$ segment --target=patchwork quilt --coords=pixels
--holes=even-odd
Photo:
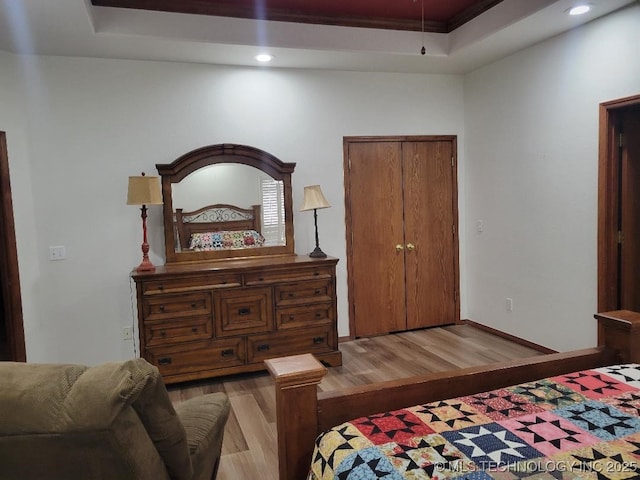
[[[322,434],[317,438],[308,480],[335,479],[538,479],[640,479],[640,364],[626,364],[571,373],[473,395],[450,399],[360,418],[341,424]]]
[[[197,233],[192,234],[190,240],[189,248],[195,251],[202,251],[228,249],[238,249],[260,247],[264,245],[265,239],[261,234],[254,230],[245,230],[243,231],[224,231]]]

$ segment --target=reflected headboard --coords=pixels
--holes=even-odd
[[[176,233],[182,250],[189,250],[192,234],[225,231],[238,231],[253,230],[260,234],[261,226],[261,205],[255,205],[247,209],[227,204],[215,204],[206,206],[194,211],[186,212],[182,209],[176,209],[175,216]]]

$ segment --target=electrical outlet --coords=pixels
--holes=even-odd
[[[133,337],[133,327],[129,326],[128,327],[124,327],[122,332],[123,334],[123,340],[131,340]]]
[[[506,298],[505,301],[505,308],[507,312],[512,312],[513,310],[513,300],[510,298]]]
[[[49,249],[49,260],[53,261],[64,260],[66,257],[66,250],[64,246],[50,246]]]

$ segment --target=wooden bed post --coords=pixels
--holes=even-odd
[[[311,461],[315,439],[318,431],[317,418],[317,386],[328,370],[310,354],[292,356],[265,360],[266,367],[274,378],[276,386],[276,407],[278,442],[279,476],[280,480],[303,480],[307,475]]]
[[[626,310],[616,310],[618,311],[604,312],[593,315],[598,321],[598,344],[617,351],[620,363],[640,363],[640,321],[640,313]]]

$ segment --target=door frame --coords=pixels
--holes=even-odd
[[[7,334],[11,360],[25,362],[26,354],[18,263],[17,248],[9,172],[9,165],[6,138],[6,133],[0,131],[0,257],[2,261],[0,265],[0,287],[2,291],[2,314],[6,321]]]
[[[372,142],[394,142],[447,141],[452,143],[452,171],[452,211],[455,223],[453,227],[454,255],[454,282],[455,320],[456,324],[462,323],[460,317],[459,229],[458,194],[458,178],[457,135],[423,135],[419,136],[411,135],[409,136],[343,136],[343,164],[345,199],[345,219],[346,241],[347,273],[348,305],[349,319],[349,336],[343,339],[353,340],[355,329],[355,307],[352,295],[353,290],[352,283],[354,278],[352,257],[353,253],[352,236],[352,216],[350,207],[349,156],[349,145],[353,143]]]
[[[617,257],[618,253],[618,201],[620,190],[619,180],[618,149],[618,140],[620,131],[619,116],[621,109],[633,106],[640,106],[640,95],[636,95],[601,103],[599,107],[599,149],[598,182],[598,252],[597,273],[598,281],[597,304],[598,312],[618,310],[618,279],[619,273]]]

